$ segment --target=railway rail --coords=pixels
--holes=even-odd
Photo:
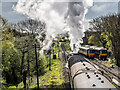
[[[64,45],[65,44],[61,44],[61,48],[63,52],[66,52],[67,50]]]
[[[120,77],[114,73],[112,71],[111,73],[111,68],[108,67],[103,64],[102,65],[99,61],[98,63],[98,60],[91,60],[87,59],[90,63],[91,61],[91,63],[94,67],[97,66],[98,71],[103,74],[103,76],[107,78],[111,83],[113,78],[117,80],[120,80]],[[64,45],[65,44],[61,44],[61,48],[63,52],[64,55],[62,56],[65,57],[65,61],[66,59],[66,58],[69,53],[69,51],[68,53]],[[120,88],[118,87],[117,87],[118,89]],[[86,59],[86,58],[85,57],[85,59]]]
[[[106,71],[110,73],[115,77],[117,77],[120,81],[120,76],[110,71],[112,71],[112,68],[108,67],[97,60],[96,61],[94,60],[95,61],[89,60],[91,61],[98,66],[102,68]]]
[[[108,67],[105,65],[101,63],[101,60],[100,62],[96,59],[94,60],[89,60],[94,64],[96,65],[100,68],[97,70],[105,72],[104,73],[104,75],[109,81],[116,84],[119,89],[120,89],[120,85],[119,87],[120,83],[119,85],[120,79],[120,78],[119,74],[114,73],[112,72],[112,68]],[[113,82],[113,79],[117,80],[118,81],[117,85],[115,82]]]
[[[67,57],[68,53],[66,47],[65,48],[64,44],[61,44],[62,55],[64,60],[65,60],[65,63],[67,63]]]
[[[68,89],[71,90],[70,77],[70,73],[68,69],[67,60],[67,50],[65,46],[63,45],[65,44],[61,44],[61,48],[63,60],[63,74],[65,77],[65,82],[66,82],[64,86],[66,86],[64,87]]]

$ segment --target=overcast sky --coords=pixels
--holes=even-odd
[[[88,13],[86,15],[86,20],[92,19],[98,17],[106,15],[113,13],[117,13],[118,11],[118,3],[116,2],[94,2],[94,5],[90,8],[88,9]],[[16,1],[18,0],[0,0],[1,1],[0,6],[0,13],[2,13],[2,17],[6,18],[10,23],[17,23],[19,21],[23,20],[28,19],[27,16],[21,14],[16,12],[17,11],[14,11],[13,7],[18,3]]]

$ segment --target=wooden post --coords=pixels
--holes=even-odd
[[[49,54],[49,70],[51,70],[51,50],[50,48],[48,52]]]
[[[39,80],[38,73],[38,69],[37,58],[37,54],[36,43],[35,45],[35,51],[36,61],[36,65],[37,77],[37,86],[39,90]]]
[[[51,55],[49,55],[49,70],[51,70]]]
[[[22,56],[21,67],[21,76],[22,74],[23,67],[24,59],[25,52],[22,52]]]
[[[49,55],[45,55],[47,56],[47,67],[49,67]]]
[[[28,66],[28,71],[27,69],[28,73],[28,79],[29,77],[28,83],[30,87],[30,73],[29,66],[30,68],[29,60],[30,59],[27,60]]]
[[[59,58],[59,43],[58,45],[58,60]]]

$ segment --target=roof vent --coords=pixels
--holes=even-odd
[[[98,79],[101,80],[100,76]]]
[[[104,83],[104,81],[101,81],[101,83]]]
[[[104,75],[104,71],[101,71],[102,75]]]
[[[87,67],[86,68],[87,70],[91,70]]]
[[[98,77],[98,75],[95,76]]]
[[[93,84],[92,86],[95,87],[97,85]]]
[[[84,62],[83,65],[84,66],[85,66]]]
[[[89,74],[88,76],[87,74],[88,80],[90,78]]]

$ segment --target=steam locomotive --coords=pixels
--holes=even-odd
[[[116,90],[116,87],[109,82],[104,76],[104,72],[99,72],[95,66],[93,65],[83,57],[80,55],[73,55],[69,57],[68,61],[68,65],[71,77],[70,77],[72,89],[73,87],[75,90],[79,89],[78,90],[82,88],[83,90],[86,89],[84,90],[88,89],[86,90],[90,89],[103,88],[106,90]]]

